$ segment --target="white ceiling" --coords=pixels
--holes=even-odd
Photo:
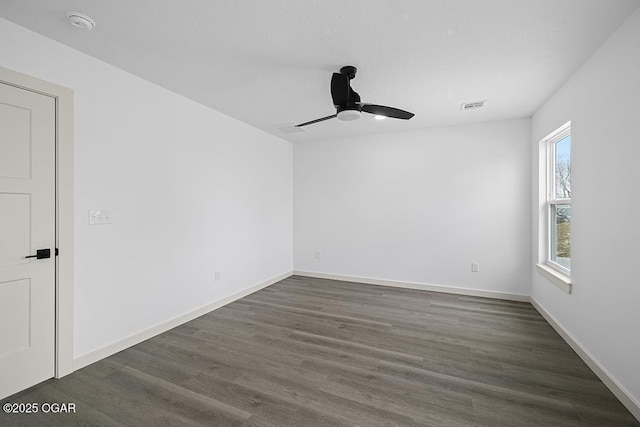
[[[602,43],[639,4],[638,0],[221,0],[1,0],[0,16],[259,128],[292,141],[299,141],[530,116]],[[329,90],[330,74],[345,65],[355,65],[359,72],[352,85],[365,102],[394,106],[417,114],[411,121],[393,120],[376,121],[369,114],[356,122],[342,122],[336,119],[306,127],[304,133],[285,134],[273,129],[274,125],[303,122],[335,113]],[[77,30],[66,21],[66,11],[86,13],[98,23],[92,32]],[[461,102],[488,100],[482,110],[460,111]]]

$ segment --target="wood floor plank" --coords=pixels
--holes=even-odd
[[[253,375],[247,374],[239,377],[235,382],[248,388],[270,394],[284,400],[327,415],[350,425],[375,426],[387,426],[391,425],[406,426],[414,426],[418,424],[409,417],[397,414],[378,408],[350,400],[301,384],[280,378],[261,375]],[[304,425],[304,420],[297,420],[298,424],[294,422],[290,425]]]
[[[77,414],[0,414],[0,426],[243,426],[581,426],[640,426],[638,422],[529,303],[293,276],[55,381],[47,381],[0,402],[75,402]]]

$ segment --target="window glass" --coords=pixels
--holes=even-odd
[[[554,179],[555,183],[555,199],[571,198],[571,156],[570,152],[571,144],[571,134],[555,142],[554,159],[555,175]]]
[[[560,265],[570,271],[571,253],[570,243],[571,227],[571,204],[555,204],[551,206],[551,228],[550,232],[551,236],[550,248],[551,252],[550,260]]]

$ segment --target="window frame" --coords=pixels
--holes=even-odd
[[[538,188],[539,200],[538,235],[538,261],[536,268],[538,274],[557,286],[566,293],[571,294],[572,290],[571,273],[569,269],[551,260],[552,248],[552,220],[551,215],[553,205],[566,204],[571,205],[571,198],[555,198],[555,143],[567,136],[572,134],[571,121],[570,120],[539,141],[539,165]]]
[[[552,217],[553,215],[554,206],[563,205],[567,205],[571,206],[571,197],[556,197],[556,144],[566,137],[571,135],[571,122],[569,121],[563,125],[546,138],[544,140],[547,161],[546,174],[546,198],[545,202],[546,220],[546,251],[544,260],[546,265],[568,277],[572,276],[569,269],[551,259],[554,251],[552,247],[553,243],[553,233],[552,226],[554,222]]]

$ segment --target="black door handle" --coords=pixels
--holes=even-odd
[[[39,249],[36,251],[36,255],[33,255],[27,256],[24,258],[26,258],[46,259],[51,257],[51,250],[47,248],[48,249]]]

